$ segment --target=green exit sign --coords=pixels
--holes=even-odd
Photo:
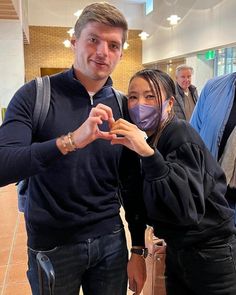
[[[205,55],[206,60],[211,60],[215,58],[215,50],[210,50],[206,52]]]

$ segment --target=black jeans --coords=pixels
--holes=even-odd
[[[184,249],[178,249],[178,250],[167,245],[166,266],[166,281],[167,295],[236,295],[236,239],[234,235],[223,240],[206,243],[203,247],[203,245],[196,247],[191,247]]]
[[[56,280],[55,281],[55,295],[78,295],[81,286],[85,295],[125,295],[127,288],[127,262],[128,258],[125,234],[123,228],[119,225],[113,233],[93,239],[89,239],[74,245],[62,246],[46,251],[39,251],[28,248],[28,269],[27,273],[33,295],[39,295],[39,287],[38,272],[36,260],[37,253],[40,252],[47,255],[50,259],[54,268]],[[49,294],[47,280],[44,276],[44,295]]]

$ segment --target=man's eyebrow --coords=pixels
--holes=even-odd
[[[95,33],[92,32],[88,34],[88,37],[94,37],[98,39],[102,39],[100,36]],[[122,45],[122,42],[115,40],[109,40],[109,42],[120,46]]]
[[[99,38],[100,37],[96,34],[91,32],[92,33],[90,33],[87,35],[91,37],[95,37]]]

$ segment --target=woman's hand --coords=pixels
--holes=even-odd
[[[114,134],[118,137],[111,139],[111,144],[121,144],[134,151],[140,155],[141,156],[145,157],[150,156],[154,154],[154,150],[146,143],[147,136],[145,132],[140,130],[137,126],[123,119],[119,119],[112,124],[112,128],[111,129],[110,134],[114,135]]]
[[[139,295],[141,292],[144,286],[146,279],[146,268],[145,259],[139,255],[135,254],[131,254],[131,257],[128,263],[127,269],[128,275],[129,285],[129,289],[134,292],[133,295]]]

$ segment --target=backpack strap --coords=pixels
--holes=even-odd
[[[49,76],[45,76],[43,77],[37,77],[35,78],[36,88],[36,97],[33,115],[33,133],[37,132],[36,131],[41,129],[44,123],[49,109],[51,94],[50,81]],[[25,212],[25,204],[26,200],[28,197],[28,188],[30,180],[30,177],[27,178],[22,180],[17,183],[18,204],[18,208],[20,212]]]
[[[33,132],[35,133],[36,131],[41,129],[44,123],[49,109],[51,94],[50,81],[49,76],[44,76],[42,77],[37,77],[35,78],[36,88],[36,98],[33,116]]]
[[[112,88],[118,103],[122,118],[124,117],[123,106],[123,101],[125,97],[122,93],[113,88]]]
[[[125,120],[131,121],[128,110],[128,100],[126,96],[126,95],[119,91],[113,88],[112,88],[118,103],[120,110],[122,118],[127,119]]]
[[[117,100],[119,107],[122,118],[126,119],[130,121],[130,119],[128,111],[128,106],[127,102],[128,102],[127,98],[124,94],[117,90],[113,88],[112,87],[115,96]],[[124,204],[122,196],[121,189],[122,185],[120,179],[118,182],[118,186],[117,197],[121,206],[124,207]]]

